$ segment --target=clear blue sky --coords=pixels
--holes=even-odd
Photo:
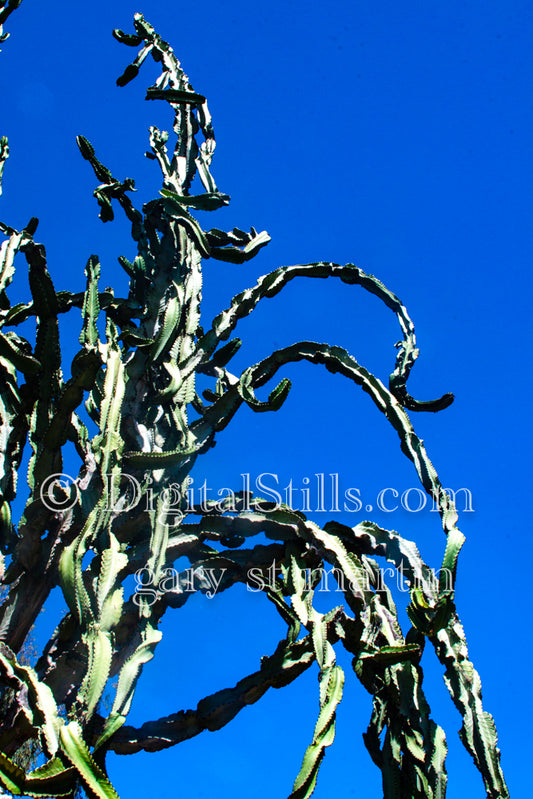
[[[526,0],[405,0],[246,3],[235,0],[183,4],[152,0],[144,6],[124,0],[85,4],[26,0],[5,26],[12,34],[0,53],[1,133],[8,135],[12,154],[6,169],[0,219],[20,229],[34,214],[41,219],[37,240],[45,242],[56,287],[82,290],[87,256],[101,254],[104,284],[125,285],[116,255],[134,255],[123,219],[104,225],[97,218],[93,174],[76,149],[75,134],[83,133],[116,175],[136,178],[140,205],[159,189],[157,166],[145,159],[148,125],[170,126],[165,104],[143,102],[144,88],[157,74],[151,62],[126,89],[114,87],[132,52],[111,39],[112,27],[131,30],[133,13],[140,10],[174,48],[197,91],[207,94],[218,140],[213,169],[219,188],[233,196],[229,208],[201,218],[207,227],[268,229],[273,242],[245,267],[207,261],[205,268],[204,316],[206,324],[238,292],[277,265],[326,260],[355,263],[380,278],[403,299],[415,321],[421,354],[411,380],[412,394],[425,400],[453,390],[455,404],[439,415],[415,415],[414,422],[445,485],[472,491],[474,512],[461,514],[460,525],[467,538],[460,560],[456,595],[472,658],[482,677],[485,706],[497,720],[504,770],[513,797],[526,796],[528,760],[522,753],[529,742],[531,646],[527,617],[531,564],[530,521],[531,264],[532,7]],[[385,486],[402,492],[418,483],[414,469],[399,451],[398,438],[360,390],[317,368],[302,365],[287,370],[294,387],[281,413],[254,415],[245,408],[199,465],[195,476],[215,487],[239,487],[241,472],[277,474],[281,485],[320,473],[338,473],[342,488],[357,487],[369,505]],[[219,733],[207,733],[162,753],[109,758],[110,775],[123,799],[147,795],[286,797],[311,737],[318,707],[316,671],[310,670],[297,685],[268,694]],[[284,631],[261,596],[236,590],[211,600],[199,596],[164,622],[165,637],[133,704],[131,721],[136,723],[194,705],[204,695],[237,682],[273,650]],[[243,368],[284,344],[305,338],[341,344],[385,381],[392,368],[399,331],[392,314],[359,288],[333,283],[295,281],[278,299],[268,301],[238,329],[245,341],[237,364]],[[315,795],[318,799],[380,796],[380,776],[361,744],[371,711],[371,698],[358,684],[346,657],[347,685],[338,714],[337,740],[326,754]],[[457,739],[460,722],[429,650],[423,660],[435,717],[446,729],[449,745],[449,799],[484,797],[482,781]],[[432,565],[439,565],[445,540],[436,513],[374,512],[372,518],[415,540]],[[65,352],[75,352],[78,328],[64,332]],[[352,525],[366,517],[363,512],[341,516]],[[27,290],[22,279],[16,284],[22,298]]]

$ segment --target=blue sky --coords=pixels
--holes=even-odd
[[[510,795],[525,795],[527,760],[522,754],[532,707],[527,681],[532,653],[526,613],[531,576],[530,509],[530,342],[532,9],[525,0],[313,2],[226,3],[92,2],[87,13],[82,4],[26,0],[5,26],[12,34],[0,53],[1,133],[9,136],[11,152],[0,202],[0,219],[20,229],[32,215],[41,218],[37,239],[45,243],[57,288],[83,289],[85,261],[92,252],[101,256],[104,285],[125,286],[117,255],[133,256],[126,222],[100,223],[92,193],[95,178],[74,145],[76,133],[85,135],[114,174],[136,178],[140,204],[155,195],[160,185],[156,166],[144,158],[150,123],[167,129],[171,121],[164,104],[143,102],[144,89],[157,73],[151,62],[127,88],[114,86],[132,52],[110,37],[114,26],[131,31],[133,13],[140,10],[174,48],[196,90],[207,95],[218,141],[212,171],[220,189],[233,197],[229,208],[201,218],[205,227],[268,229],[273,242],[245,266],[205,262],[204,323],[260,275],[280,265],[326,260],[355,263],[375,275],[400,296],[414,318],[421,355],[411,378],[412,394],[425,400],[453,390],[456,402],[438,415],[412,415],[445,486],[471,490],[474,512],[461,513],[459,525],[467,537],[459,562],[457,605],[466,630],[471,656],[482,677],[485,707],[495,716]],[[285,371],[294,380],[290,396],[280,413],[255,415],[245,408],[197,466],[195,481],[239,488],[242,473],[277,475],[280,485],[337,473],[342,488],[357,487],[369,505],[386,486],[402,492],[418,484],[414,469],[400,452],[397,437],[359,389],[315,367],[299,365]],[[123,799],[132,799],[149,791],[185,793],[194,799],[210,796],[287,796],[311,736],[318,707],[316,671],[310,670],[297,685],[271,692],[219,733],[206,733],[164,753],[109,758],[110,775]],[[165,621],[161,650],[148,668],[132,709],[133,723],[195,705],[203,695],[233,684],[275,648],[284,631],[261,596],[236,589],[212,600],[200,597]],[[243,369],[278,347],[303,338],[341,344],[384,381],[392,369],[399,332],[394,316],[375,298],[343,283],[299,280],[238,327],[245,342],[236,362]],[[358,684],[346,657],[347,685],[338,716],[337,739],[325,756],[315,797],[380,796],[380,776],[361,744],[371,711],[371,698]],[[484,797],[483,784],[458,740],[459,719],[428,651],[423,662],[435,717],[446,729],[449,745],[449,799]],[[372,513],[372,518],[414,540],[432,565],[440,564],[445,539],[430,505],[418,512]],[[76,318],[63,333],[64,352],[75,353],[78,333]],[[361,511],[339,517],[352,525],[366,518]],[[25,297],[24,264],[14,290]],[[317,513],[313,518],[323,523],[333,515]]]

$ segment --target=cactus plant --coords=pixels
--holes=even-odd
[[[454,580],[463,539],[453,502],[444,489],[407,412],[437,412],[452,403],[452,394],[424,402],[413,397],[406,386],[418,353],[413,323],[399,298],[372,275],[354,265],[323,262],[277,268],[236,296],[207,327],[201,327],[202,259],[242,265],[270,241],[266,231],[203,229],[193,212],[215,211],[229,203],[210,172],[216,143],[206,98],[195,91],[170,46],[139,13],[134,15],[134,32],[113,31],[116,41],[138,52],[116,83],[122,87],[137,77],[148,55],[161,67],[161,72],[145,99],[167,103],[173,115],[174,147],[169,147],[169,133],[151,126],[149,154],[163,174],[160,194],[138,210],[131,199],[134,180],[116,178],[82,134],[77,146],[99,182],[94,192],[102,222],[112,221],[118,205],[129,221],[135,250],[118,259],[130,282],[127,298],[100,288],[100,261],[95,254],[87,259],[85,292],[57,290],[49,274],[44,246],[36,241],[37,218],[20,230],[1,224],[4,241],[0,250],[0,476],[1,538],[7,594],[0,608],[0,681],[14,690],[0,730],[0,783],[14,795],[71,797],[79,786],[100,799],[118,796],[106,771],[106,752],[126,754],[167,748],[203,731],[220,729],[272,687],[285,687],[315,663],[319,671],[319,714],[289,797],[305,799],[313,793],[322,759],[334,739],[336,709],[342,698],[345,675],[335,656],[341,646],[353,656],[353,672],[373,698],[373,711],[363,740],[381,774],[386,798],[446,796],[446,738],[431,716],[419,660],[427,642],[434,648],[452,699],[464,720],[460,737],[483,778],[488,798],[507,797],[493,718],[482,708],[480,679],[468,655],[464,633],[454,602]],[[190,471],[244,404],[259,413],[281,410],[292,385],[283,376],[264,400],[255,394],[289,364],[300,360],[321,365],[360,386],[394,430],[422,485],[437,505],[445,538],[439,581],[413,542],[368,520],[352,528],[333,520],[321,527],[297,510],[242,491],[219,502],[190,503],[187,493]],[[286,636],[256,670],[232,687],[201,699],[195,711],[178,711],[135,727],[126,721],[143,666],[156,655],[164,613],[183,606],[193,593],[186,571],[168,591],[140,591],[125,597],[124,584],[132,575],[145,573],[157,587],[179,558],[186,556],[203,592],[212,588],[205,574],[219,572],[218,593],[259,575],[262,589],[287,626]],[[402,335],[388,387],[342,348],[305,340],[281,349],[238,373],[230,365],[242,342],[232,336],[240,320],[296,278],[337,278],[371,293],[396,315]],[[43,604],[55,586],[60,586],[69,608],[32,668],[18,654]],[[410,584],[409,629],[403,630],[391,592],[383,585],[377,558],[385,558]],[[59,342],[60,319],[75,307],[82,311],[79,347],[68,373]],[[345,603],[322,614],[313,603],[319,574],[333,566]],[[12,305],[8,293],[18,252],[27,260],[31,301]],[[11,515],[24,448],[30,448],[28,480],[30,495],[17,525]],[[15,762],[15,754],[29,740],[39,741],[44,763],[28,773]],[[73,444],[79,458],[79,475],[69,488],[58,483],[67,444]],[[20,334],[20,326],[31,318],[37,325],[33,344]],[[21,2],[0,3],[0,25]],[[113,701],[104,713],[102,697],[115,677]],[[131,503],[131,481],[150,502]],[[0,141],[0,167],[9,155],[6,139]],[[272,542],[267,546],[253,543],[261,533]],[[213,381],[200,397],[200,379]],[[265,579],[275,561],[273,579]]]

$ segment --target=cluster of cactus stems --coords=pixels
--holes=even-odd
[[[418,353],[413,325],[403,304],[378,280],[352,264],[317,263],[278,268],[235,297],[205,331],[200,325],[203,258],[243,264],[270,240],[267,232],[204,230],[191,212],[216,210],[230,201],[218,190],[210,170],[216,141],[205,97],[195,92],[170,47],[138,13],[132,35],[115,29],[114,38],[139,52],[117,82],[121,87],[134,78],[150,54],[163,70],[145,98],[167,102],[174,115],[175,148],[169,153],[167,133],[151,126],[149,157],[158,163],[164,179],[160,195],[137,210],[130,199],[133,179],[118,180],[98,159],[88,139],[78,136],[79,149],[99,180],[95,194],[103,222],[112,220],[117,203],[129,219],[137,254],[118,258],[130,279],[127,299],[99,289],[100,263],[94,254],[86,262],[86,292],[56,291],[48,271],[44,246],[35,241],[36,218],[19,231],[0,223],[4,239],[0,249],[0,499],[4,600],[0,608],[0,683],[14,690],[0,726],[0,783],[14,795],[72,797],[81,784],[90,797],[118,797],[106,773],[106,752],[127,753],[165,749],[206,730],[218,730],[271,688],[285,687],[316,662],[319,670],[319,716],[289,798],[303,799],[313,793],[322,756],[334,740],[336,708],[342,697],[345,676],[335,657],[338,645],[352,654],[354,672],[373,698],[372,715],[363,738],[371,758],[380,770],[386,799],[444,799],[446,791],[446,735],[430,715],[420,662],[426,641],[433,645],[452,699],[463,718],[460,736],[481,774],[488,798],[507,797],[493,718],[483,709],[479,676],[469,659],[464,633],[454,605],[453,581],[463,536],[456,526],[457,514],[406,411],[438,411],[451,403],[452,395],[421,403],[408,394],[407,380]],[[185,501],[190,470],[244,403],[257,412],[279,410],[291,387],[285,378],[262,401],[254,393],[286,364],[302,360],[322,365],[359,385],[394,429],[423,486],[437,504],[446,539],[439,582],[412,542],[367,520],[352,528],[331,520],[323,528],[288,506],[277,507],[246,493],[198,508]],[[184,571],[173,588],[152,598],[124,595],[123,581],[146,566],[157,583],[183,555],[200,578],[206,569],[220,569],[219,593],[278,563],[274,581],[265,579],[265,593],[287,626],[287,635],[255,671],[231,687],[203,698],[194,709],[180,710],[136,728],[125,723],[139,677],[161,639],[159,623],[168,608],[181,608],[193,593]],[[388,388],[342,348],[305,340],[279,350],[236,375],[228,365],[242,343],[231,335],[241,319],[295,278],[335,278],[375,294],[397,317],[402,335]],[[17,656],[49,594],[60,585],[69,608],[32,668]],[[385,558],[410,583],[409,632],[403,634],[391,592],[383,585],[376,557]],[[345,603],[322,614],[312,604],[317,581],[306,577],[330,566],[341,578]],[[82,310],[80,346],[65,377],[59,345],[59,318],[74,308]],[[7,292],[19,251],[27,259],[31,302],[11,305]],[[31,493],[16,527],[10,516],[25,445],[30,449],[28,480]],[[50,486],[51,477],[62,472],[62,450],[71,441],[80,457],[79,475],[72,487]],[[16,753],[29,738],[39,741],[44,763],[27,774],[16,762]],[[131,476],[154,498],[150,506],[130,503]],[[34,346],[15,331],[29,318],[37,322]],[[212,390],[197,394],[195,375],[213,378]],[[21,2],[0,2],[0,26]],[[182,497],[178,516],[166,497],[178,486]],[[102,696],[113,685],[112,707],[104,714]],[[9,153],[5,137],[0,142],[0,171]],[[253,536],[264,534],[272,543],[254,546]],[[53,489],[56,505],[42,500]],[[192,194],[194,178],[204,189]]]

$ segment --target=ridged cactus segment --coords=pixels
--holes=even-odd
[[[320,670],[319,678],[320,692],[320,711],[315,727],[312,743],[308,746],[304,755],[302,766],[296,779],[289,799],[307,799],[313,791],[316,783],[319,767],[327,747],[332,744],[335,736],[335,714],[337,706],[342,699],[344,680],[344,672],[336,663],[335,651],[328,639],[328,623],[336,616],[339,609],[335,608],[326,615],[318,613],[312,606],[313,591],[308,588],[304,575],[306,564],[291,552],[289,556],[290,560],[285,570],[285,576],[293,607],[302,625],[310,629],[315,657]]]
[[[74,765],[82,779],[85,786],[97,799],[119,799],[118,795],[104,773],[99,768],[92,757],[82,735],[82,730],[77,722],[71,722],[61,728],[61,744],[64,752],[69,761]]]
[[[33,724],[41,731],[43,750],[49,757],[55,755],[58,750],[59,744],[58,736],[61,723],[59,718],[57,705],[49,686],[41,681],[35,671],[31,667],[20,664],[15,655],[6,645],[0,644],[0,666],[4,678],[9,682],[15,682],[25,687],[27,691],[27,709]]]
[[[440,629],[432,639],[438,658],[446,669],[444,679],[455,705],[463,717],[463,724],[460,732],[461,740],[471,755],[484,780],[487,796],[491,799],[508,799],[509,795],[500,761],[500,751],[497,745],[498,739],[493,717],[483,709],[480,676],[469,659],[464,629],[456,613],[444,629]]]
[[[56,756],[43,765],[28,774],[23,784],[23,793],[28,796],[35,797],[44,797],[55,796],[53,797],[71,796],[76,783],[77,776],[77,772],[75,768],[64,763],[62,759]]]
[[[141,643],[135,650],[122,667],[120,675],[115,698],[112,709],[111,715],[126,717],[132,702],[134,692],[144,664],[153,658],[156,645],[160,642],[162,635],[161,631],[155,630],[148,620],[144,625]]]

